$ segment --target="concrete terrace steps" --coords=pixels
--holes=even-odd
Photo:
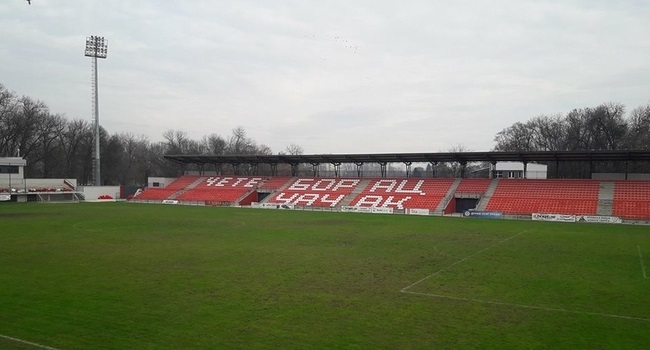
[[[604,181],[600,183],[599,190],[597,211],[597,215],[610,216],[613,214],[614,196],[614,182],[606,182]]]
[[[499,183],[499,179],[497,178],[493,178],[488,188],[485,193],[480,200],[478,204],[476,209],[482,211],[486,209],[488,204],[496,189]]]
[[[359,194],[363,192],[370,182],[372,180],[366,179],[362,179],[357,185],[353,191],[341,201],[337,207],[345,206],[349,206],[352,202]]]
[[[439,203],[435,210],[436,213],[442,213],[445,209],[449,203],[454,197],[456,191],[462,180],[461,178],[456,178],[448,190],[445,196]]]
[[[297,177],[291,177],[284,185],[279,188],[274,192],[278,192],[283,191],[296,181],[299,178]]]
[[[258,191],[263,192],[270,193],[287,187],[291,182],[295,181],[295,177],[280,176],[272,177],[274,176],[269,176],[264,178],[264,180],[257,185],[256,188]],[[267,188],[269,182],[279,183],[278,179],[283,181],[279,187],[275,187]]]
[[[187,186],[181,189],[170,196],[168,198],[173,200],[177,198],[183,194],[199,185],[203,181],[208,178],[206,177],[200,177]]]
[[[261,201],[258,203],[266,203],[274,197],[278,193],[283,191],[296,181],[299,177],[290,177],[286,182],[286,183],[279,188],[275,190],[273,190]]]

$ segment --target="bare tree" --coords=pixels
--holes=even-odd
[[[0,84],[0,156],[15,156],[20,150],[20,156],[27,158],[26,177],[55,177],[76,178],[80,184],[88,184],[92,178],[93,140],[92,126],[86,121],[81,119],[69,120],[62,115],[52,114],[44,103],[25,96],[20,97]],[[169,130],[163,133],[164,142],[150,143],[146,136],[127,133],[110,135],[104,128],[100,128],[100,150],[102,154],[102,177],[105,183],[143,185],[149,176],[177,176],[184,170],[192,170],[197,167],[187,167],[165,160],[164,154],[214,154],[218,155],[233,154],[250,155],[254,154],[269,155],[273,154],[271,148],[263,144],[258,144],[248,136],[243,126],[232,130],[232,135],[227,140],[215,133],[205,136],[200,141],[192,140],[184,130]],[[248,174],[256,169],[245,164],[240,170]],[[289,149],[293,152],[302,152],[302,147],[292,144]]]
[[[228,142],[227,151],[228,149],[228,154],[237,155],[248,155],[257,153],[257,148],[255,142],[247,136],[246,130],[242,127],[238,127],[232,130],[232,134]]]
[[[633,149],[650,150],[650,103],[636,108],[630,113],[628,133],[626,137],[628,146]]]
[[[534,149],[534,129],[527,123],[518,122],[496,134],[494,141],[496,142],[495,151],[529,151]]]
[[[60,140],[58,136],[66,126],[66,121],[62,116],[58,115],[44,114],[41,121],[36,130],[37,136],[36,141],[38,145],[37,150],[33,158],[37,163],[32,165],[39,170],[33,175],[46,178],[62,174],[62,156]]]
[[[91,153],[92,137],[92,128],[88,122],[80,119],[69,121],[59,132],[58,137],[63,155],[62,159],[63,167],[63,176],[73,178],[84,183],[82,173],[86,159],[85,155]]]
[[[147,149],[150,143],[148,139],[145,135],[136,135],[132,133],[123,133],[118,135],[123,148],[123,154],[120,167],[120,183],[127,185],[145,185],[147,179],[142,176],[146,172],[147,156]]]
[[[533,150],[541,150],[545,151],[558,150],[565,150],[567,146],[566,143],[566,124],[561,115],[556,115],[551,117],[547,116],[540,116],[532,119],[528,124],[532,129],[532,136],[531,145]]]
[[[185,131],[175,130],[168,130],[163,133],[163,137],[167,143],[165,143],[166,149],[166,154],[189,154],[193,147],[192,146],[193,141],[190,139]]]
[[[301,146],[292,143],[285,147],[284,151],[280,152],[280,154],[295,155],[302,155],[304,152],[303,148]]]
[[[0,83],[0,155],[9,156],[16,156],[15,141],[17,130],[17,126],[15,122],[16,118],[18,118],[19,110],[18,98],[15,93],[8,90],[2,85]]]
[[[438,165],[443,169],[438,169],[443,173],[447,173],[451,177],[460,177],[465,175],[464,172],[475,165],[468,163],[452,162],[450,163]],[[449,148],[447,152],[452,153],[462,153],[472,151],[468,147],[460,143]]]
[[[202,153],[205,154],[218,155],[222,155],[226,153],[227,149],[227,141],[217,134],[213,134],[206,136],[205,135],[201,141],[201,145]]]
[[[498,133],[494,140],[496,144],[494,149],[498,151],[544,151],[581,150],[612,150],[630,147],[629,131],[631,122],[625,119],[625,107],[619,103],[606,103],[592,108],[575,109],[569,112],[564,116],[560,114],[551,117],[545,116],[536,117],[524,123],[518,122]]]

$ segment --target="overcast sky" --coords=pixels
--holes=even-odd
[[[132,132],[158,142],[166,129],[184,130],[194,139],[213,133],[228,137],[233,129],[241,125],[256,142],[270,146],[276,154],[291,143],[302,146],[306,153],[440,152],[460,144],[473,151],[491,150],[495,134],[515,122],[543,114],[550,115],[609,102],[622,102],[629,110],[650,102],[650,0],[525,1],[521,0],[464,1],[410,0],[273,1],[131,0],[31,0],[1,0],[0,5],[0,83],[16,93],[44,101],[53,112],[91,121],[91,59],[84,56],[85,36],[102,35],[109,41],[108,58],[99,62],[100,121],[109,133]]]

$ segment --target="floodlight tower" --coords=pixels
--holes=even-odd
[[[91,86],[92,84],[92,103],[94,118],[94,156],[93,165],[94,183],[97,187],[101,185],[100,164],[100,143],[99,110],[98,87],[97,58],[101,58],[105,59],[107,56],[107,42],[104,37],[96,36],[86,37],[85,56],[92,57],[92,64],[93,76]]]

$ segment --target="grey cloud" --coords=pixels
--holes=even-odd
[[[269,145],[276,153],[292,142],[313,153],[438,151],[460,142],[475,150],[489,150],[495,133],[518,120],[616,100],[632,108],[648,102],[650,44],[648,40],[650,7],[643,1],[578,1],[552,2],[501,0],[491,2],[463,1],[286,1],[281,3],[261,1],[82,1],[63,0],[55,2],[35,1],[30,7],[18,1],[0,3],[0,61],[0,83],[20,93],[44,100],[53,111],[73,117],[90,118],[90,60],[82,55],[85,35],[104,35],[109,41],[109,58],[100,62],[100,102],[103,125],[111,132],[129,131],[156,139],[167,129],[186,130],[194,139],[210,133],[228,134],[232,128],[243,125],[258,142]]]

